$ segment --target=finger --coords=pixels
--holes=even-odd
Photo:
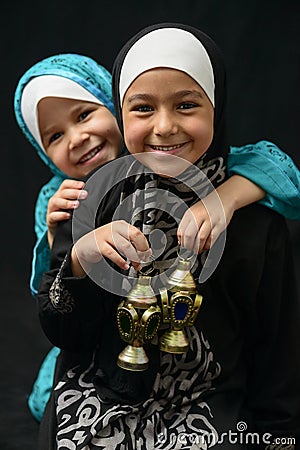
[[[190,214],[189,210],[187,211],[186,211],[181,220],[178,227],[177,234],[177,238],[180,245],[181,243],[182,237],[185,232],[187,226],[190,221],[190,217],[189,214]]]
[[[112,243],[114,246],[119,252],[133,263],[140,263],[140,258],[132,242],[125,238],[121,235],[117,233],[118,234],[113,234],[113,243]]]
[[[113,235],[119,234],[125,238],[128,241],[132,243],[136,250],[142,253],[145,252],[145,253],[149,251],[149,244],[145,236],[139,229],[134,226],[129,224],[122,220],[120,221],[112,222],[112,229]]]
[[[179,225],[179,229],[177,235],[179,238],[180,245],[189,250],[193,250],[195,245],[195,240],[196,240],[199,229],[202,225],[202,220],[200,216],[197,222],[195,215],[189,209],[184,215],[182,220]]]
[[[211,225],[209,221],[205,221],[200,228],[198,232],[195,240],[193,249],[194,253],[201,253],[204,249],[205,245],[206,245],[210,242],[211,236]]]
[[[65,211],[61,211],[57,212],[53,212],[47,216],[47,225],[50,227],[56,226],[57,223],[61,221],[70,219],[71,218],[71,214]]]
[[[209,250],[212,246],[213,244],[212,235],[210,234],[203,246],[202,251]],[[200,251],[199,253],[201,253]]]
[[[48,214],[50,214],[53,212],[61,210],[76,209],[78,208],[80,204],[79,200],[70,200],[63,198],[56,197],[52,197],[48,205]]]
[[[85,186],[85,182],[77,180],[67,179],[65,179],[61,184],[59,189],[72,189],[81,190]]]
[[[142,265],[139,263],[132,261],[131,262],[132,267],[137,271],[137,272],[141,270],[142,269]]]
[[[212,247],[219,237],[220,235],[226,228],[224,225],[224,222],[221,222],[221,221],[215,225],[212,230],[209,237],[209,242],[206,244],[204,249],[208,249],[205,247],[209,246],[208,248]]]
[[[120,253],[118,253],[113,246],[106,242],[102,243],[102,248],[101,252],[98,246],[99,254],[107,258],[119,267],[124,270],[128,270],[129,266],[128,262],[122,257]]]
[[[144,234],[134,226],[130,225],[129,228],[129,238],[130,240],[134,245],[137,251],[141,253],[147,253],[149,250],[149,244]]]
[[[152,252],[151,248],[146,249],[148,250],[142,251],[137,250],[137,254],[140,262],[144,263],[148,263],[152,261],[151,256],[152,258]]]
[[[61,198],[69,200],[84,199],[88,196],[88,192],[86,190],[76,189],[62,189],[59,191],[57,191],[53,198]]]
[[[187,226],[183,234],[182,235],[180,240],[181,246],[189,250],[193,250],[195,245],[195,241],[197,237],[198,231],[198,227],[194,222],[190,222]]]
[[[137,257],[137,259],[132,259],[130,258],[132,262],[149,262],[152,255],[152,251],[150,247],[147,239],[143,233],[135,227],[131,225],[129,227],[129,238],[131,243],[136,251]]]

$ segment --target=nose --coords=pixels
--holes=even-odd
[[[69,132],[69,146],[70,150],[76,149],[76,148],[81,146],[85,141],[89,139],[89,134],[78,126],[74,126]]]
[[[163,136],[166,137],[170,135],[175,134],[178,130],[178,125],[175,117],[173,113],[169,111],[165,110],[162,110],[157,112],[155,116],[154,129],[154,133],[159,136]]]

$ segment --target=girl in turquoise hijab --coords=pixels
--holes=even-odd
[[[42,274],[49,269],[50,253],[48,238],[48,229],[46,220],[48,203],[66,179],[71,177],[69,171],[63,171],[55,164],[42,143],[38,127],[37,107],[40,100],[47,96],[66,98],[95,103],[105,107],[104,113],[113,120],[112,126],[117,134],[116,140],[118,145],[111,155],[107,155],[101,160],[102,164],[119,155],[123,149],[123,142],[114,117],[114,108],[111,95],[111,75],[105,68],[88,57],[75,54],[62,54],[49,57],[37,63],[24,73],[19,82],[16,89],[14,103],[15,113],[18,124],[26,137],[36,150],[39,156],[52,172],[53,176],[41,189],[37,198],[35,209],[35,223],[36,243],[33,250],[32,267],[30,282],[31,295],[36,295]],[[54,347],[49,353],[44,361],[28,401],[29,407],[35,418],[40,421],[45,406],[52,386],[55,362],[60,350]],[[86,174],[87,161],[80,173],[81,177]],[[96,168],[90,165],[91,170]]]
[[[32,295],[36,296],[42,274],[49,270],[50,250],[48,239],[47,212],[49,200],[55,195],[64,181],[69,178],[77,178],[72,174],[55,164],[52,156],[45,146],[39,129],[38,106],[41,101],[48,97],[60,98],[94,103],[105,107],[110,114],[115,115],[111,91],[111,75],[105,68],[88,57],[75,54],[61,54],[49,57],[37,63],[24,73],[16,88],[14,104],[16,119],[23,133],[36,150],[39,156],[52,172],[53,176],[42,188],[37,198],[35,209],[35,223],[36,243],[33,250],[32,269],[30,284]],[[290,219],[300,219],[300,174],[292,159],[271,142],[264,141],[242,147],[231,147],[228,159],[227,172],[226,176],[239,175],[238,182],[243,183],[242,177],[247,178],[261,188],[260,202]],[[59,349],[55,347],[49,352],[42,365],[28,400],[29,408],[36,419],[40,421],[51,392],[56,359],[59,353]],[[118,142],[117,151],[102,161],[100,165],[126,152],[122,142]],[[76,179],[83,179],[86,172]],[[89,156],[84,155],[85,163]],[[250,201],[259,200],[258,196]],[[247,189],[252,184],[247,183]]]
[[[30,283],[31,293],[36,295],[41,275],[49,266],[49,248],[47,240],[47,227],[45,219],[47,210],[48,201],[61,185],[62,181],[70,176],[57,167],[42,146],[34,122],[37,122],[35,110],[38,102],[44,96],[49,95],[71,98],[82,97],[80,92],[75,92],[70,86],[70,93],[65,92],[67,86],[63,85],[64,92],[60,95],[57,91],[53,93],[56,87],[68,80],[74,83],[76,90],[76,85],[82,88],[91,101],[101,103],[114,115],[114,108],[111,95],[111,75],[105,68],[88,57],[75,54],[62,54],[47,58],[32,66],[21,78],[16,89],[14,107],[17,121],[23,133],[36,150],[39,156],[50,169],[54,176],[49,181],[41,190],[37,200],[35,214],[35,229],[37,240],[33,253],[32,273]],[[47,86],[35,86],[31,83],[43,79],[47,80],[51,77],[52,86],[48,82]],[[43,93],[38,95],[36,91],[38,88]],[[28,92],[28,86],[32,87],[32,91]],[[36,97],[34,100],[33,97],[33,90]]]

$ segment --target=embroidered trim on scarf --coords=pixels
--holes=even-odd
[[[62,272],[66,264],[67,256],[66,256],[54,281],[49,291],[49,296],[52,306],[57,310],[62,313],[68,313],[72,312],[75,302],[73,297],[69,291],[65,287],[62,281]]]

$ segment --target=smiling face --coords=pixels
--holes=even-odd
[[[115,118],[109,110],[104,106],[89,102],[64,98],[52,97],[45,97],[38,103],[38,112],[39,128],[42,141],[46,153],[56,166],[69,177],[78,178],[84,177],[93,170],[107,162],[118,157],[123,147],[123,141]]]
[[[193,164],[206,152],[212,142],[213,136],[214,110],[212,105],[202,88],[190,76],[179,70],[163,68],[149,70],[140,75],[131,85],[125,94],[122,108],[125,142],[128,149],[132,154],[145,153],[153,155],[153,161],[164,160],[170,155],[175,155]],[[157,165],[153,165],[152,169],[157,171]]]

